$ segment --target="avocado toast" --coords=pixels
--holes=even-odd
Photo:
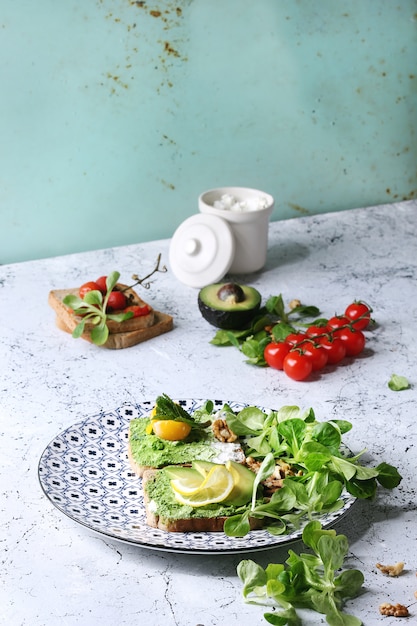
[[[145,470],[143,477],[143,489],[147,524],[152,527],[171,532],[214,532],[223,531],[226,520],[234,515],[242,513],[248,509],[252,494],[255,474],[243,465],[230,460],[224,465],[207,462],[194,462],[191,467],[167,467],[160,470]],[[187,479],[186,472],[200,474],[200,486]],[[262,527],[262,520],[250,518],[250,529]],[[227,474],[231,477],[225,482],[222,478]],[[228,496],[224,497],[226,491]]]
[[[131,467],[142,479],[147,525],[172,532],[211,531],[222,531],[226,519],[247,507],[252,495],[255,473],[244,466],[245,455],[236,435],[227,428],[223,410],[213,412],[213,403],[208,403],[191,415],[164,394],[157,398],[155,406],[149,418],[139,418],[130,420],[128,454]],[[252,520],[253,527],[259,527],[259,520]]]
[[[212,413],[212,406],[206,406],[190,415],[180,405],[175,403],[166,394],[157,398],[155,406],[150,417],[133,419],[130,421],[128,440],[128,452],[129,460],[133,470],[140,476],[148,469],[158,469],[168,465],[180,465],[189,464],[195,460],[202,460],[223,463],[230,459],[244,464],[245,457],[242,447],[235,436],[234,441],[227,441],[227,437],[217,429],[221,413]],[[173,422],[189,425],[189,431],[184,439],[169,439],[159,436],[156,432],[156,424],[163,421],[162,426],[171,427],[175,426]]]

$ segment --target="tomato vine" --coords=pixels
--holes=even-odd
[[[330,318],[319,317],[321,313],[317,307],[303,305],[297,300],[291,301],[288,311],[285,307],[282,294],[269,298],[249,327],[243,330],[218,330],[210,343],[217,346],[235,346],[247,357],[246,362],[250,364],[282,370],[293,380],[305,380],[314,372],[322,369],[327,365],[335,365],[347,357],[355,357],[365,349],[366,338],[363,332],[372,322],[372,307],[361,301],[355,301],[347,306],[343,315],[336,315]]]

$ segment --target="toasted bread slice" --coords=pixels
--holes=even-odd
[[[128,332],[150,327],[154,324],[154,317],[155,313],[152,307],[141,299],[133,289],[129,289],[124,285],[119,283],[115,286],[121,289],[126,289],[125,294],[128,300],[128,305],[149,306],[149,313],[143,316],[131,318],[122,322],[118,322],[111,320],[107,320],[107,325],[110,334],[117,333]],[[68,289],[52,290],[49,295],[48,301],[50,305],[55,311],[61,322],[72,332],[82,319],[81,316],[76,315],[62,302],[66,295],[74,295],[78,296],[79,288],[70,288]],[[88,332],[92,330],[93,326],[87,323],[84,330]]]
[[[126,294],[130,305],[148,306],[150,310],[147,315],[131,318],[122,322],[116,322],[112,320],[107,320],[107,326],[109,330],[109,338],[102,347],[112,349],[120,349],[127,348],[172,330],[173,326],[173,320],[172,316],[156,311],[148,304],[143,301],[133,289],[126,289]],[[48,303],[56,313],[56,325],[62,330],[72,333],[82,318],[74,314],[63,302],[66,295],[78,295],[78,287],[69,289],[53,290],[49,293]],[[92,343],[90,333],[93,325],[86,323],[82,338]],[[125,289],[125,285],[118,283],[118,288]]]
[[[144,471],[142,480],[146,518],[146,523],[151,527],[170,532],[222,532],[228,515],[217,515],[216,509],[206,508],[203,515],[203,506],[198,509],[193,509],[192,514],[189,513],[189,507],[183,507],[178,504],[177,509],[174,506],[170,514],[157,513],[161,503],[156,502],[150,495],[148,489],[160,477],[161,471],[152,469]],[[250,526],[252,530],[262,528],[264,522],[260,519],[250,518]],[[182,516],[181,509],[187,511],[186,516]],[[163,497],[168,500],[169,495],[166,491]],[[222,510],[221,506],[218,510]]]

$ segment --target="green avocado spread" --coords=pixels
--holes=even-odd
[[[216,454],[216,450],[211,448],[209,444],[214,441],[214,437],[212,433],[211,429],[198,431],[198,435],[193,434],[182,441],[173,441],[163,440],[152,434],[147,434],[146,430],[149,425],[151,420],[148,418],[131,419],[129,434],[129,443],[132,456],[136,463],[142,466],[158,468],[171,464],[183,464],[191,462],[193,460],[205,460],[210,461]]]
[[[173,520],[197,518],[211,518],[227,516],[228,517],[245,510],[249,505],[237,507],[232,505],[223,505],[219,503],[209,505],[195,508],[181,504],[176,501],[174,493],[170,486],[170,480],[163,469],[155,474],[153,478],[147,482],[145,488],[149,499],[156,508],[155,513],[160,517],[167,519]]]

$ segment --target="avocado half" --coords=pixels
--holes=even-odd
[[[198,296],[198,303],[201,314],[212,325],[222,329],[232,329],[239,330],[248,325],[253,318],[260,307],[261,301],[261,295],[255,288],[248,286],[230,282],[228,283],[219,283],[208,285],[200,290]]]

